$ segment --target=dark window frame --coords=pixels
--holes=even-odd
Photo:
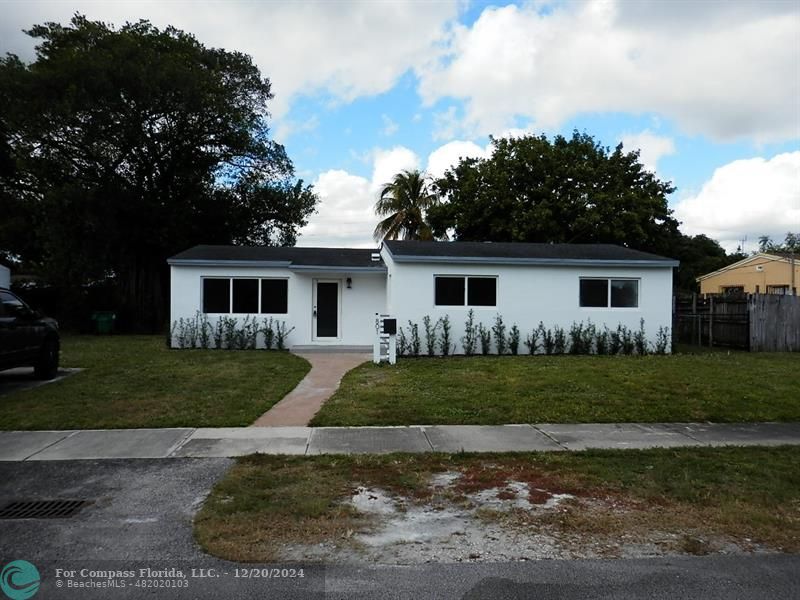
[[[482,309],[496,309],[497,305],[500,275],[473,275],[451,274],[434,274],[433,297],[433,306],[436,308],[456,308],[460,307]],[[436,298],[436,282],[438,278],[453,279],[459,279],[463,280],[463,301],[459,304],[438,304]],[[470,304],[469,299],[469,279],[481,279],[494,280],[495,284],[494,296],[496,301],[493,305],[479,304]]]
[[[594,309],[627,310],[635,310],[640,308],[641,284],[641,278],[631,277],[579,277],[578,302],[579,308]],[[581,304],[581,295],[580,284],[584,281],[606,281],[606,304],[599,306],[587,305]],[[629,282],[634,282],[636,285],[636,296],[635,305],[631,306],[619,306],[612,303],[613,289],[613,283],[618,281]]]
[[[202,276],[200,290],[200,306],[202,314],[224,314],[243,315],[248,314],[271,315],[289,315],[289,302],[288,277],[218,276]],[[228,281],[228,312],[205,312],[205,280],[219,280]],[[257,293],[256,306],[257,310],[253,312],[234,312],[234,280],[253,280],[257,282]],[[285,312],[263,312],[263,281],[285,281]]]

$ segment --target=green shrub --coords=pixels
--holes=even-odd
[[[397,352],[399,356],[405,356],[408,352],[408,341],[406,337],[405,333],[402,327],[398,327],[397,336]]]
[[[538,347],[538,341],[540,334],[539,330],[535,327],[530,334],[526,338],[524,343],[527,348],[530,355],[536,354]]]
[[[447,356],[455,350],[451,345],[451,327],[449,315],[446,315],[440,320],[442,332],[441,339],[439,343],[441,356]]]
[[[465,322],[465,334],[461,339],[463,349],[465,356],[471,356],[475,354],[478,337],[478,331],[474,321],[474,309],[469,309],[468,316]]]
[[[261,326],[261,331],[264,337],[264,349],[268,350],[272,349],[275,337],[274,321],[272,317],[268,318],[264,318],[262,328]]]
[[[409,349],[412,356],[417,357],[420,353],[421,345],[419,333],[419,329],[417,324],[413,323],[409,320],[410,336],[409,345]]]
[[[609,331],[607,326],[604,326],[604,331],[597,331],[595,339],[595,347],[597,355],[602,355],[609,354]]]
[[[559,326],[554,326],[553,341],[553,354],[564,354],[566,349],[566,335],[564,329]]]
[[[640,326],[638,330],[633,334],[633,340],[636,353],[641,356],[648,354],[648,347],[645,330],[644,324],[644,320],[642,317],[640,320]]]
[[[517,325],[515,323],[510,330],[508,342],[509,350],[512,355],[518,355],[519,350],[520,338],[520,331]]]
[[[423,319],[423,325],[426,337],[426,349],[428,356],[434,356],[435,354],[437,342],[437,331],[441,322],[438,320],[434,323],[429,315],[426,315]]]
[[[484,327],[481,322],[478,327],[478,334],[480,342],[481,354],[484,355],[488,355],[491,350],[491,338],[492,334],[490,330]]]
[[[540,321],[539,327],[538,327],[542,341],[543,352],[547,355],[553,354],[554,350],[555,343],[553,334],[551,330],[545,328],[543,322]]]
[[[506,327],[500,314],[498,314],[495,319],[495,323],[492,327],[492,331],[494,335],[496,349],[498,355],[502,355],[506,353],[507,342],[505,333]]]
[[[667,349],[670,344],[670,329],[660,326],[657,333],[655,347],[655,353],[661,355],[666,354]]]

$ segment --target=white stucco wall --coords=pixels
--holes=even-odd
[[[371,345],[374,337],[374,313],[385,311],[385,274],[295,272],[288,269],[275,268],[171,266],[171,324],[181,318],[194,318],[197,311],[202,309],[202,278],[207,277],[239,277],[254,278],[271,277],[288,279],[288,314],[254,315],[260,321],[269,317],[286,322],[287,326],[295,328],[287,339],[287,346],[332,344],[341,345]],[[340,338],[323,342],[313,339],[313,282],[317,279],[340,282]],[[221,315],[209,313],[208,317],[213,326]],[[229,314],[241,321],[248,315],[240,314]],[[352,288],[347,290],[346,283],[347,276],[352,279]]]
[[[464,324],[470,308],[474,309],[475,321],[490,327],[499,313],[508,329],[515,323],[520,329],[522,342],[541,320],[548,329],[557,325],[568,331],[573,322],[591,322],[601,329],[604,325],[614,330],[620,324],[637,331],[643,317],[648,340],[654,344],[659,327],[671,328],[672,298],[672,268],[641,268],[505,266],[454,264],[421,264],[395,263],[384,248],[383,257],[389,268],[387,295],[387,311],[398,318],[398,325],[408,331],[408,320],[419,323],[423,346],[422,318],[428,314],[434,321],[449,313],[457,353],[463,352],[460,339],[464,334]],[[480,275],[497,277],[497,307],[436,307],[434,303],[434,275]],[[579,281],[581,277],[606,277],[635,278],[639,280],[639,306],[635,308],[583,308],[579,306]],[[528,352],[521,342],[520,353]]]
[[[0,287],[10,288],[10,270],[6,267],[0,264]]]

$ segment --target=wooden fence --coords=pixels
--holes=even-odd
[[[694,294],[689,296],[675,297],[673,301],[673,329],[676,341],[696,345],[721,346],[756,351],[800,351],[800,297],[787,295],[767,294],[732,296]]]

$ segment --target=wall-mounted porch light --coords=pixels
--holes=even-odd
[[[346,285],[347,289],[352,289],[352,279],[351,277],[347,277],[346,280]]]

